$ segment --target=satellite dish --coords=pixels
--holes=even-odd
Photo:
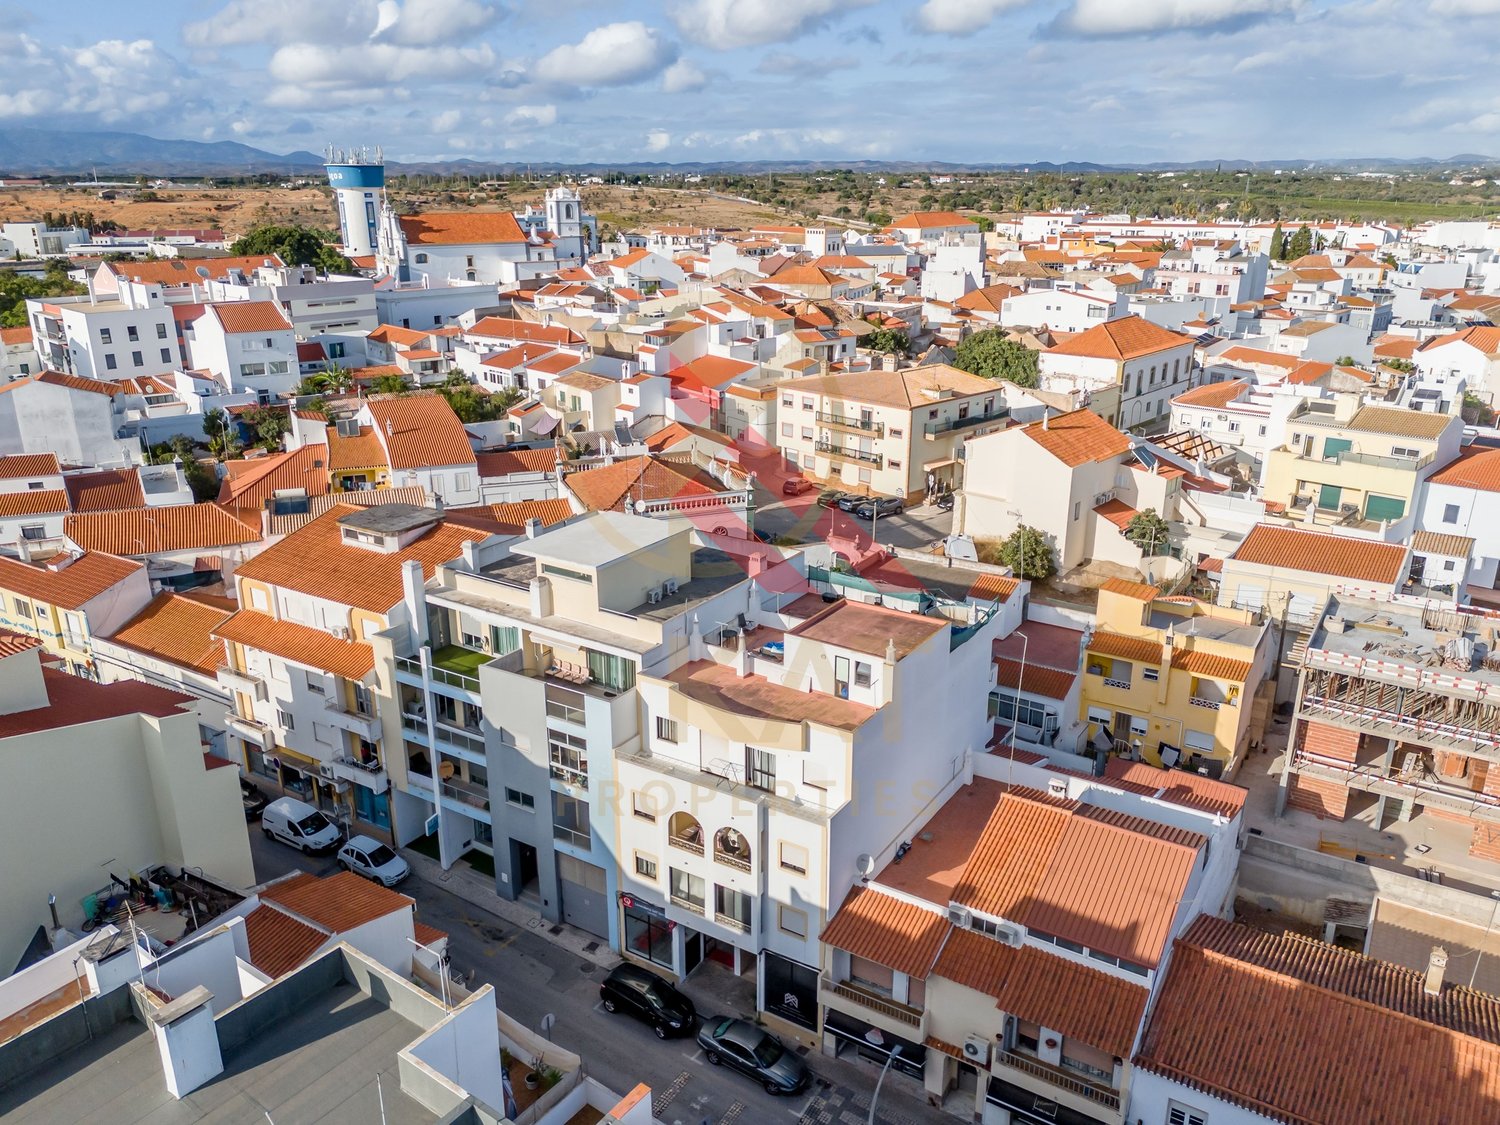
[[[858,871],[863,879],[869,879],[873,874],[875,870],[875,861],[874,857],[868,854],[862,854],[858,856],[856,863]]]
[[[644,499],[639,499],[632,502],[631,507],[638,514],[646,514],[648,505]]]

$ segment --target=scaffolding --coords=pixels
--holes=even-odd
[[[1315,665],[1306,667],[1302,687],[1301,714],[1329,716],[1360,729],[1386,733],[1401,740],[1457,749],[1489,758],[1500,758],[1500,706],[1460,694],[1441,693],[1420,687],[1395,684]]]

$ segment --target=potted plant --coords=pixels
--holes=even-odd
[[[529,1091],[535,1091],[541,1086],[544,1076],[542,1068],[542,1058],[538,1056],[531,1059],[530,1070],[524,1075],[524,1086]]]

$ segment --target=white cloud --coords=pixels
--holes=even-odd
[[[951,35],[959,35],[979,30],[991,22],[1001,12],[1023,6],[1031,0],[925,0],[916,17],[918,26],[928,32]]]
[[[549,127],[556,123],[557,117],[556,105],[546,104],[544,105],[521,105],[514,108],[505,116],[505,125],[512,127]]]
[[[352,35],[363,39],[377,27],[377,5],[370,0],[357,0],[353,3],[321,3],[314,0],[232,0],[211,18],[183,25],[182,40],[195,47],[217,47],[261,43],[282,43],[298,41],[347,41]]]
[[[380,19],[383,25],[389,17],[392,21],[376,33],[385,41],[414,46],[421,46],[460,41],[488,28],[504,14],[504,8],[478,0],[407,0],[400,4],[393,0],[381,0]]]
[[[386,82],[401,82],[418,77],[430,81],[436,76],[451,75],[457,67],[489,67],[494,61],[494,53],[486,43],[461,49],[426,47],[409,47],[378,43],[369,43],[340,47],[298,43],[280,47],[269,60],[268,70],[272,78],[288,86],[311,90],[327,90],[348,87],[368,88]]]
[[[686,37],[719,50],[789,41],[826,22],[830,17],[871,5],[875,0],[677,0],[668,9],[680,32]]]
[[[1288,13],[1300,5],[1300,0],[1073,0],[1071,6],[1057,17],[1051,28],[1062,33],[1091,37],[1116,37],[1175,31],[1202,31],[1229,30]]]
[[[662,88],[665,93],[681,93],[699,89],[707,85],[707,76],[698,66],[685,58],[680,58],[663,72]]]
[[[456,129],[463,119],[463,112],[457,109],[451,109],[443,112],[434,117],[432,121],[432,130],[436,133],[446,133]]]
[[[1500,15],[1500,0],[1431,0],[1431,11],[1441,15],[1477,16]]]
[[[638,20],[606,25],[592,30],[578,43],[560,45],[543,56],[535,65],[534,76],[543,81],[576,86],[614,86],[636,82],[662,69],[676,58],[677,47],[658,32]]]
[[[103,40],[85,47],[48,49],[24,34],[7,43],[9,63],[4,89],[0,91],[0,118],[57,117],[71,115],[87,116],[89,125],[113,125],[147,115],[155,126],[166,111],[182,107],[184,72],[180,64],[150,40]]]
[[[653,130],[647,133],[645,147],[648,152],[657,153],[661,152],[669,147],[672,139],[670,134],[663,130]]]

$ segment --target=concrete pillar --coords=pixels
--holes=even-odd
[[[211,1007],[212,993],[201,985],[170,1002],[150,1010],[150,1023],[162,1063],[167,1088],[174,1098],[181,1099],[223,1072],[223,1062]]]
[[[1276,798],[1274,816],[1279,819],[1285,814],[1289,796],[1292,774],[1290,770],[1284,770],[1280,777]]]

